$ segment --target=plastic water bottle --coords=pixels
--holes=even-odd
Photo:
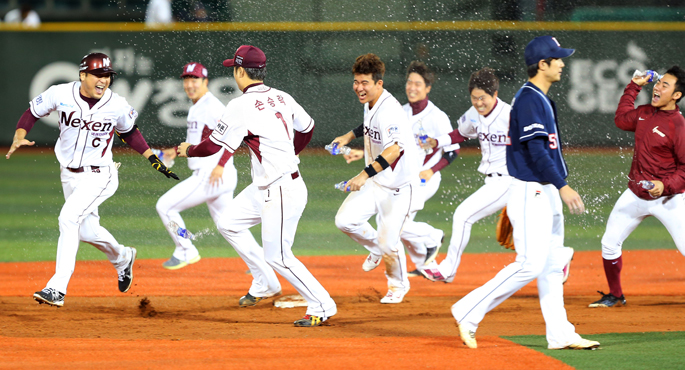
[[[194,234],[193,234],[186,229],[179,226],[176,222],[172,221],[170,221],[167,226],[172,232],[181,237],[185,239],[194,240],[195,238]]]
[[[643,77],[647,76],[649,77],[647,82],[649,83],[654,81],[658,81],[662,76],[657,73],[657,72],[653,70],[649,70],[643,71],[635,70],[634,75],[633,73],[633,78],[639,77]]]
[[[419,139],[421,144],[427,144],[428,135],[421,124],[420,123],[419,132]],[[434,151],[433,150],[432,148],[421,148],[424,150],[425,154],[430,154]]]
[[[346,155],[350,154],[351,150],[351,148],[344,146],[338,147],[338,143],[333,143],[325,146],[325,149],[331,153],[333,155],[337,155],[341,154]]]
[[[656,185],[652,182],[647,180],[642,180],[638,182],[641,186],[642,188],[646,190],[650,190],[654,188],[655,186]]]
[[[423,179],[422,177],[420,184],[421,187],[425,187],[426,185],[426,179]]]
[[[164,153],[162,150],[158,149],[151,149],[151,150],[162,162],[167,168],[171,168],[174,164],[175,163],[174,159],[169,159],[167,156],[165,159]]]
[[[349,192],[349,187],[346,186],[347,182],[348,181],[342,181],[342,182],[335,184],[334,187],[337,191],[338,190],[345,192]]]

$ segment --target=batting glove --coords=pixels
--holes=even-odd
[[[157,156],[153,154],[148,159],[151,163],[152,167],[163,174],[168,178],[174,178],[175,180],[179,180],[179,177],[173,172],[168,169]]]

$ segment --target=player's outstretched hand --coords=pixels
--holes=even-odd
[[[644,76],[640,77],[635,77],[631,80],[639,86],[643,86],[647,84],[649,80],[650,77],[648,76]]]
[[[168,178],[174,178],[175,180],[179,180],[179,177],[173,172],[168,169],[161,161],[156,155],[153,154],[148,157],[148,159],[151,163],[152,167],[163,174]]]
[[[210,177],[209,181],[211,186],[213,187],[217,187],[223,184],[223,177],[224,167],[219,165],[217,165],[213,170],[210,175]]]
[[[30,141],[24,138],[27,132],[23,129],[17,129],[14,137],[13,142],[7,154],[6,155],[6,159],[9,159],[12,154],[21,146],[31,146],[35,144],[35,141]]]
[[[566,185],[559,190],[560,196],[569,209],[572,214],[580,214],[584,213],[585,209],[584,204],[579,194],[568,185]]]
[[[344,155],[344,158],[348,164],[352,162],[363,158],[364,154],[364,151],[360,149],[351,149],[350,154]]]

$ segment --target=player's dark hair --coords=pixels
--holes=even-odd
[[[473,89],[477,88],[485,91],[488,95],[493,96],[498,91],[499,87],[499,80],[495,73],[494,69],[487,67],[472,73],[468,85],[468,90],[470,94]]]
[[[385,66],[378,56],[369,52],[368,54],[362,55],[356,58],[355,62],[352,68],[352,72],[355,74],[371,74],[375,84],[376,82],[383,79],[385,71]]]
[[[539,63],[534,63],[536,64],[529,65],[527,69],[527,73],[529,78],[533,78],[537,75],[538,67]],[[546,64],[550,65],[552,60],[555,59],[559,59],[557,58],[548,58],[543,60]]]
[[[676,104],[680,101],[685,93],[685,70],[681,69],[679,66],[675,65],[664,73],[672,75],[677,78],[674,89],[674,93],[680,91],[682,96],[676,100]]]
[[[248,77],[253,80],[260,81],[264,81],[266,77],[267,73],[267,69],[266,66],[262,68],[244,68],[245,71]]]
[[[426,65],[426,64],[420,61],[412,61],[409,66],[407,70],[406,77],[408,78],[411,73],[416,73],[420,75],[423,79],[426,86],[427,87],[431,86],[435,79],[435,75]]]

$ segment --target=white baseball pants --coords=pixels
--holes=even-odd
[[[335,220],[337,227],[352,239],[366,248],[374,255],[383,256],[386,269],[385,273],[388,280],[388,287],[394,291],[409,291],[410,287],[406,267],[406,258],[404,248],[400,241],[400,236],[403,226],[411,213],[412,197],[416,196],[413,184],[399,189],[390,189],[377,185],[373,180],[368,180],[360,190],[349,194],[337,212]],[[378,214],[377,220],[378,232],[374,229],[368,221],[374,214]]]
[[[207,204],[211,216],[216,224],[220,216],[227,208],[233,197],[233,193],[237,185],[237,172],[234,166],[226,164],[222,178],[223,182],[215,187],[209,183],[212,169],[202,169],[194,171],[190,177],[174,186],[159,199],[156,206],[157,211],[164,225],[176,246],[173,256],[182,261],[189,261],[198,256],[199,252],[190,239],[183,238],[168,229],[169,222],[173,221],[183,228],[186,228],[180,212],[203,203]]]
[[[669,197],[662,197],[652,200],[645,200],[638,197],[628,188],[618,199],[609,217],[605,233],[601,241],[602,247],[602,257],[607,260],[614,260],[622,255],[622,244],[625,240],[646,217],[654,216],[666,227],[681,254],[685,255],[685,219],[682,214],[685,209],[685,194],[679,194]]]
[[[441,274],[446,278],[445,282],[453,282],[460,263],[461,257],[469,241],[472,225],[476,222],[499,211],[506,206],[509,196],[509,189],[513,178],[510,176],[495,176],[493,177],[485,177],[485,185],[480,188],[474,193],[463,201],[456,209],[453,217],[452,234],[446,258],[440,264],[438,268]]]
[[[407,250],[407,254],[418,268],[424,264],[428,247],[436,247],[441,245],[441,240],[444,235],[443,231],[435,228],[427,223],[414,221],[417,212],[424,207],[421,206],[417,209],[413,209],[409,217],[402,230],[401,239]],[[421,197],[424,203],[434,196],[440,186],[441,178],[441,173],[437,172],[423,185],[414,187],[417,191],[417,197]]]
[[[564,248],[564,223],[562,204],[558,191],[553,185],[545,185],[535,182],[525,182],[513,178],[506,210],[513,226],[517,257],[515,261],[500,271],[495,277],[460,300],[452,308],[452,313],[459,324],[475,332],[486,313],[493,309],[521,288],[537,278],[539,298],[542,312],[546,325],[546,335],[549,349],[563,348],[581,339],[572,324],[568,321],[563,298],[563,268],[569,257],[570,249]]]
[[[325,289],[291,251],[298,223],[307,202],[307,188],[301,176],[293,180],[289,173],[266,188],[262,189],[253,184],[249,185],[233,200],[229,211],[223,214],[218,223],[218,229],[248,265],[254,278],[253,284],[249,291],[251,295],[258,297],[273,295],[282,289],[274,272],[274,269],[289,282],[308,302],[307,314],[327,318],[337,314],[336,304]],[[262,250],[249,232],[249,227],[262,223]]]
[[[131,249],[119,244],[115,238],[103,227],[99,223],[98,206],[115,193],[118,187],[118,171],[113,164],[107,167],[103,167],[93,170],[86,166],[85,172],[75,173],[61,167],[61,179],[65,201],[58,218],[60,234],[58,241],[55,273],[45,287],[55,289],[62,293],[66,294],[69,281],[75,269],[75,263],[80,241],[91,244],[104,253],[117,271],[124,270],[131,258]]]

